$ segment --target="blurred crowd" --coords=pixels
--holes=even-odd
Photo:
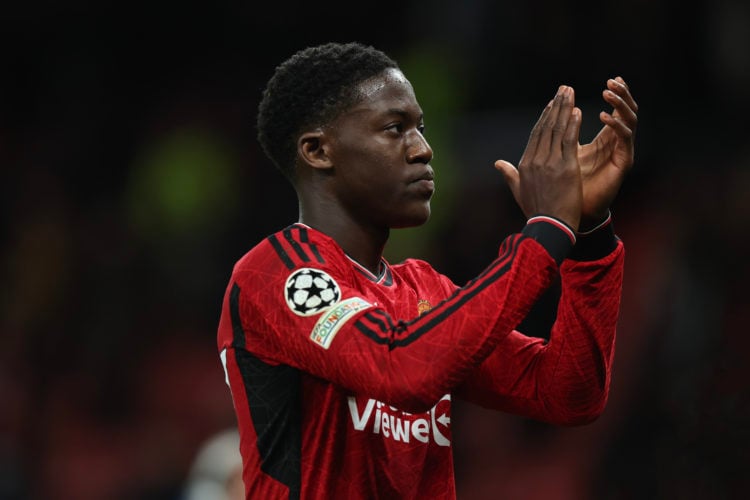
[[[583,142],[596,133],[605,79],[622,74],[641,107],[635,166],[613,208],[615,227],[626,246],[626,274],[609,405],[599,421],[581,428],[558,428],[456,402],[453,425],[458,497],[477,499],[505,498],[571,500],[643,498],[740,498],[750,485],[744,470],[750,462],[749,267],[744,259],[750,252],[750,148],[746,126],[750,103],[750,6],[738,0],[703,1],[688,11],[676,2],[582,2],[571,8],[551,1],[505,4],[479,0],[464,2],[386,1],[355,13],[344,1],[311,7],[301,1],[266,5],[130,4],[107,8],[79,3],[38,9],[16,3],[0,14],[0,47],[4,67],[0,87],[0,273],[0,499],[119,500],[124,499],[221,500],[237,490],[234,415],[216,349],[216,330],[222,298],[233,263],[260,239],[297,219],[295,192],[262,155],[255,140],[254,117],[261,90],[276,64],[301,47],[332,40],[369,42],[394,56],[414,84],[433,148],[437,188],[431,221],[423,228],[395,231],[385,256],[394,263],[408,256],[424,258],[460,285],[475,276],[493,257],[504,236],[523,227],[523,217],[492,164],[499,157],[516,163],[539,111],[562,82],[573,86],[584,115]],[[529,334],[543,335],[543,327],[529,325]]]

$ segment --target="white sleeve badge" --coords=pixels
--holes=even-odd
[[[343,325],[356,313],[360,311],[374,306],[361,298],[357,297],[351,297],[331,307],[319,318],[314,327],[310,336],[311,340],[325,349],[329,348],[335,336]]]
[[[329,348],[335,336],[344,324],[359,311],[373,307],[374,305],[359,297],[352,297],[341,301],[341,289],[332,277],[324,271],[311,268],[302,268],[293,272],[286,281],[284,291],[285,300],[289,308],[294,314],[305,317],[323,313],[314,326],[310,336],[311,340],[325,349]]]

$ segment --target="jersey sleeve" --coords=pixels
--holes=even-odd
[[[601,414],[607,401],[622,286],[624,251],[623,243],[616,238],[610,225],[597,234],[580,238],[570,258],[564,261],[560,268],[561,292],[556,319],[551,329],[549,341],[540,338],[528,337],[517,331],[503,337],[493,352],[477,369],[473,371],[456,391],[458,397],[488,407],[556,424],[575,425],[590,422]]]
[[[571,248],[567,235],[553,224],[535,223],[532,231],[528,225],[522,233],[512,235],[503,242],[498,257],[476,278],[429,311],[415,318],[398,318],[392,305],[379,303],[362,296],[351,277],[351,268],[338,267],[322,255],[304,262],[294,259],[296,244],[291,242],[282,274],[273,270],[278,261],[259,259],[253,266],[236,268],[226,293],[219,329],[219,351],[244,349],[268,364],[286,365],[333,383],[355,394],[363,394],[406,411],[418,412],[427,410],[465,378],[510,333],[556,276],[559,261]]]

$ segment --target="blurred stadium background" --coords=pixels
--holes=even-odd
[[[235,424],[215,347],[215,333],[224,289],[233,263],[259,239],[297,219],[294,192],[263,156],[255,140],[254,119],[260,93],[276,64],[302,47],[329,41],[360,41],[378,46],[396,59],[412,81],[425,112],[438,183],[433,219],[424,228],[395,232],[386,257],[395,262],[408,255],[424,258],[460,284],[477,274],[492,257],[503,236],[522,227],[523,219],[492,163],[499,157],[516,163],[538,113],[561,82],[573,86],[584,115],[583,141],[594,137],[605,79],[622,74],[641,106],[636,165],[613,209],[617,231],[627,244],[626,277],[610,402],[602,418],[585,428],[561,429],[457,403],[452,420],[459,499],[521,499],[740,498],[748,489],[750,434],[749,294],[750,154],[747,123],[750,110],[750,4],[742,0],[646,1],[525,2],[393,0],[357,5],[351,2],[118,2],[107,5],[77,2],[13,2],[0,10],[0,203],[2,207],[0,317],[0,499],[182,499],[191,466],[205,440]]]

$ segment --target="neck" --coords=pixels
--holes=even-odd
[[[336,203],[323,203],[307,204],[301,200],[298,221],[322,232],[336,241],[346,254],[375,275],[378,274],[384,248],[389,236],[389,229],[376,227],[362,223],[354,218],[351,213],[344,210]]]

